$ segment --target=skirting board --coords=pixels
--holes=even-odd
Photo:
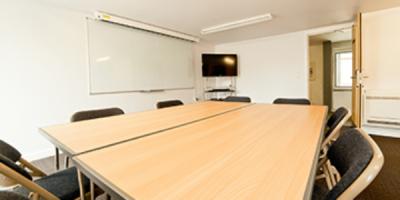
[[[364,125],[362,128],[368,133],[372,135],[383,136],[391,137],[400,138],[400,129],[388,128],[376,127]]]

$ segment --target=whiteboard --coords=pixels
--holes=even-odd
[[[158,34],[146,31],[109,23],[105,22],[88,19],[88,35],[90,79],[90,91],[92,94],[101,93],[109,93],[139,91],[178,89],[194,88],[193,47],[191,42]]]

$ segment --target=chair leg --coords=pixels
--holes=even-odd
[[[59,156],[59,150],[56,146],[55,151],[55,166],[56,170],[59,170],[60,169]]]
[[[324,163],[322,167],[323,169],[324,177],[329,190],[331,190],[333,188],[333,184],[332,184],[328,169],[328,166],[325,164]]]
[[[326,164],[328,171],[329,176],[332,184],[332,186],[336,185],[337,181],[336,182],[335,176],[333,171],[334,169],[329,160],[326,162]]]
[[[331,166],[332,170],[331,168],[332,172],[332,176],[334,177],[335,183],[339,182],[341,178],[340,174],[335,167],[331,165],[332,167]]]
[[[315,180],[324,179],[326,177],[325,174],[320,174],[316,176],[315,179]]]

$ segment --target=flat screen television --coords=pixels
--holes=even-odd
[[[226,76],[237,76],[238,72],[237,55],[235,54],[202,54],[202,73],[204,77]]]

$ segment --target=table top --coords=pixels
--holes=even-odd
[[[323,106],[307,106],[255,104],[240,109],[153,135],[73,157],[77,166],[90,177],[94,177],[122,197],[126,199],[144,199],[148,200],[167,199],[309,199],[312,189],[317,159],[327,112],[327,108]]]
[[[40,129],[40,132],[51,142],[69,156],[75,155],[109,146],[118,143],[124,142],[141,137],[153,134],[200,120],[219,115],[251,104],[245,103],[221,102],[206,101],[190,104],[161,109],[102,118],[77,122],[46,127]]]

